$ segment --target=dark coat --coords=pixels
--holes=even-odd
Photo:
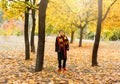
[[[58,52],[58,59],[67,59],[67,52],[69,49],[69,41],[67,37],[65,36],[60,36],[56,37],[55,47],[55,51]]]

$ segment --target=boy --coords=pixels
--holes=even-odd
[[[56,37],[55,48],[55,50],[58,54],[58,69],[59,67],[58,72],[62,71],[61,70],[62,67],[65,72],[66,70],[66,64],[67,56],[67,52],[69,49],[69,41],[65,34],[63,30],[60,30],[59,32],[59,36]],[[61,68],[61,63],[63,59],[63,65]]]

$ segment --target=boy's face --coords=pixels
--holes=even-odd
[[[60,31],[60,35],[64,36],[62,35],[64,35],[64,31]]]

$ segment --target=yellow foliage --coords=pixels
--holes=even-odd
[[[13,30],[9,28],[9,29],[6,30],[6,34],[7,36],[11,35],[12,31]]]
[[[113,6],[110,11],[106,19],[103,23],[103,29],[107,29],[111,30],[116,29],[120,29],[120,22],[119,24],[120,20],[120,10],[117,9],[120,8],[120,1],[118,0]],[[107,1],[105,2],[104,0],[104,4],[105,4],[103,8],[103,12],[106,13],[104,12],[108,9],[105,9],[109,7],[109,5],[115,0],[109,0],[111,1]],[[103,15],[104,15],[104,14],[103,13]]]
[[[46,26],[48,26],[48,24],[52,25],[54,27],[53,29],[53,33],[55,33],[59,30],[62,29],[66,31],[68,34],[71,31],[76,31],[77,29],[74,25],[73,27],[73,23],[80,24],[83,26],[85,23],[86,18],[89,20],[96,18],[97,20],[97,0],[58,0],[50,0],[48,5],[47,12]],[[16,2],[5,0],[1,0],[0,3],[0,7],[4,13],[3,18],[6,19],[11,19],[15,18],[16,19],[20,19],[24,20],[24,12],[26,11],[26,7],[37,8],[37,6],[36,6],[40,1],[41,0],[36,0],[36,5],[31,5],[33,4],[29,2],[26,4],[25,5],[24,1],[18,1],[16,0]],[[120,0],[118,0],[110,10],[110,11],[105,21],[103,22],[102,29],[111,29],[109,30],[115,29],[119,29],[120,27],[120,10],[117,9],[120,8]],[[106,11],[109,6],[114,0],[103,0],[103,17]],[[95,32],[96,26],[96,21],[93,21],[87,25],[90,30]],[[37,23],[36,28],[36,33],[38,30],[38,22],[35,23]],[[87,16],[87,12],[89,16],[91,13],[92,15],[88,18]],[[79,16],[81,17],[81,21],[80,22]]]

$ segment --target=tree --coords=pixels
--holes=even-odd
[[[75,31],[71,30],[71,38],[70,43],[73,43],[74,37],[74,35]]]
[[[49,9],[49,13],[50,17],[49,18],[52,20],[49,20],[50,22],[52,21],[54,22],[50,23],[54,25],[54,27],[53,31],[58,31],[60,29],[66,30],[64,31],[67,32],[69,31],[68,35],[70,32],[71,36],[71,40],[70,43],[72,43],[74,38],[74,34],[77,29],[77,28],[80,29],[80,33],[81,32],[81,28],[79,28],[77,27],[79,26],[75,26],[78,25],[84,27],[86,21],[84,20],[87,19],[88,21],[88,22],[86,26],[92,22],[92,19],[94,22],[95,15],[93,10],[95,3],[94,5],[94,0],[86,0],[88,1],[80,0],[62,0],[58,2],[56,2],[53,0],[54,2],[51,4],[54,5],[50,7],[50,5],[48,9]],[[80,39],[79,45],[81,46],[82,42]],[[81,22],[79,18],[79,17],[81,17]],[[52,9],[52,15],[51,13],[50,9],[51,11]],[[51,8],[54,6],[54,9]],[[53,15],[52,19],[50,18]],[[87,15],[87,14],[88,14],[88,18]],[[83,28],[82,31],[83,33]],[[82,33],[81,36],[82,38]],[[57,3],[57,7],[56,5]],[[87,12],[89,13],[85,13]]]
[[[30,0],[20,1],[12,0],[10,1],[6,0],[2,0],[1,3],[3,4],[0,5],[2,9],[2,10],[4,13],[3,18],[6,19],[13,19],[13,18],[18,20],[21,16],[22,19],[24,19],[24,34],[25,48],[25,60],[31,59],[30,58],[30,54],[29,50],[30,52],[29,45],[29,36],[28,31],[29,17],[29,9],[33,7],[29,1]],[[24,12],[24,16],[23,18],[23,14]]]
[[[45,25],[46,15],[46,11],[48,3],[48,0],[41,0],[39,7],[39,20],[38,25],[39,23],[38,30],[38,45],[37,52],[36,65],[35,70],[36,72],[41,71],[42,71],[43,67],[44,59],[44,54],[45,40]]]
[[[72,3],[72,7],[70,3],[69,4],[64,0],[62,0],[64,3],[66,7],[67,13],[68,13],[69,11],[69,15],[67,14],[65,15],[68,15],[69,18],[73,17],[75,17],[71,19],[73,20],[69,22],[69,25],[73,24],[71,25],[73,25],[80,30],[80,35],[79,36],[80,38],[79,43],[79,47],[83,46],[82,45],[83,32],[85,27],[90,24],[97,19],[96,18],[96,17],[94,9],[95,7],[95,2],[96,1],[92,0],[83,1],[85,0],[72,1],[75,3]],[[75,31],[71,29],[71,44],[73,41],[74,33]],[[73,10],[73,5],[74,7],[75,8],[76,6],[76,9],[74,9]],[[77,8],[77,4],[78,6],[79,4],[79,8]]]
[[[93,50],[92,61],[92,66],[94,66],[98,65],[97,60],[96,61],[97,57],[97,53],[99,45],[100,35],[101,31],[102,17],[102,0],[98,0],[98,19],[96,32],[95,41]]]
[[[24,34],[25,48],[25,60],[26,60],[30,59],[30,55],[29,42],[29,36],[28,31],[29,25],[28,27],[29,21],[29,9],[30,8],[26,7],[25,15],[24,28]],[[29,0],[25,0],[26,4]]]
[[[31,45],[31,52],[35,52],[35,48],[34,39],[35,30],[36,22],[35,13],[35,9],[32,9],[32,24],[33,22],[32,26],[31,37],[31,43],[30,41]],[[33,5],[35,5],[36,0],[33,0]]]
[[[114,5],[117,0],[113,0],[115,1],[111,4],[110,5],[107,10],[102,20],[102,0],[98,0],[98,19],[96,33],[95,40],[92,54],[92,66],[98,66],[97,57],[97,56],[99,45],[101,32],[102,22],[103,21],[105,20],[109,12],[111,7]]]
[[[27,61],[30,57],[30,55],[29,50],[30,52],[29,45],[29,36],[28,31],[29,17],[29,10],[31,9],[36,9],[36,8],[33,4],[29,2],[29,0],[22,1],[12,0],[8,1],[10,0],[4,0],[0,1],[1,2],[0,6],[2,9],[2,10],[4,13],[3,17],[7,19],[13,19],[13,18],[18,20],[21,16],[22,19],[24,19],[24,33],[25,47],[25,58]],[[32,38],[31,43],[32,47],[31,50],[34,51],[35,50],[34,47],[34,32],[32,32],[31,40]],[[33,30],[31,31],[34,31],[35,25],[35,17],[34,19],[35,15],[34,17],[35,13],[34,10],[33,10],[32,15],[34,20],[33,21]],[[23,17],[23,13],[25,13],[24,15]],[[34,2],[35,4],[35,1]]]
[[[81,2],[84,8],[82,8],[82,10],[80,9],[77,15],[76,15],[77,19],[74,20],[73,22],[73,25],[75,25],[80,30],[80,36],[79,37],[80,37],[80,40],[79,40],[79,47],[81,47],[82,46],[83,31],[87,25],[91,24],[93,22],[96,20],[96,17],[95,17],[95,11],[94,12],[92,8],[93,8],[94,5],[94,1],[87,1],[85,2],[85,1]],[[81,11],[82,11],[82,12]]]
[[[73,19],[72,15],[74,14],[70,14],[69,10],[67,9],[66,5],[65,5],[63,0],[60,0],[59,2],[55,0],[50,0],[49,5],[47,9],[47,18],[46,16],[47,24],[47,30],[46,30],[48,33],[48,29],[52,34],[56,34],[57,33],[58,35],[58,31],[61,30],[61,29],[65,31],[66,35],[70,36],[71,32],[74,31],[74,32],[78,29],[76,27],[71,24],[71,23]]]

